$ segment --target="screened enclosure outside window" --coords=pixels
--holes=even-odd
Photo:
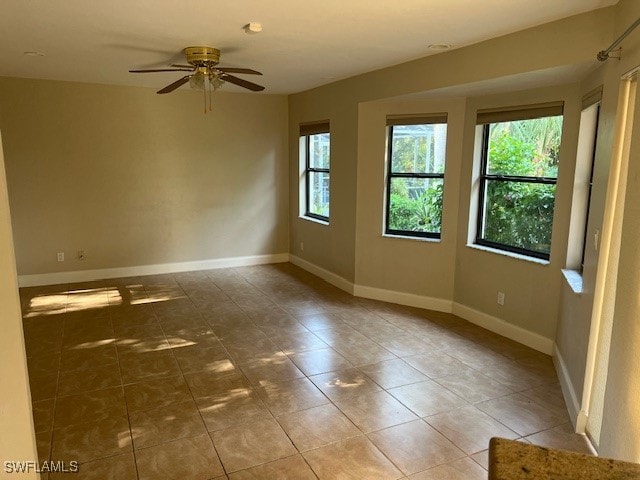
[[[480,181],[480,193],[476,242],[478,244],[548,260],[550,255],[550,250],[562,128],[562,103],[531,108],[524,107],[513,111],[478,113],[478,123],[483,125],[483,136]]]
[[[330,136],[328,123],[321,124],[305,125],[300,126],[300,134],[304,138],[305,152],[305,168],[304,172],[305,190],[305,216],[329,222],[330,204]]]
[[[385,233],[413,237],[440,238],[441,234],[447,126],[445,114],[436,116],[395,118],[391,117],[387,118],[388,132],[387,182],[386,203],[386,218]]]

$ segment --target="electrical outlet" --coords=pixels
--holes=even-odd
[[[300,242],[300,250],[303,251],[304,251],[304,242]]]
[[[86,258],[84,251],[85,250],[79,250],[77,253],[77,259],[81,261],[84,261]]]
[[[64,260],[64,252],[58,252],[57,255],[57,261],[59,262],[63,262]]]
[[[497,294],[497,303],[502,306],[504,305],[505,301],[505,293],[499,291]]]

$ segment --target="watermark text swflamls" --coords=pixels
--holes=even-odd
[[[67,462],[63,461],[46,461],[42,462],[34,461],[4,461],[3,465],[5,473],[31,473],[29,472],[44,473],[58,472],[61,473],[76,473],[79,469],[79,463],[76,461],[71,461]]]

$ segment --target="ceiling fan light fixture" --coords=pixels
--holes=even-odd
[[[192,89],[202,91],[211,87],[213,91],[217,90],[223,86],[224,82],[218,75],[211,75],[206,73],[200,72],[195,72],[189,80],[189,84]]]
[[[189,80],[189,84],[191,89],[196,90],[200,90],[200,91],[204,90],[205,82],[205,75],[199,72],[194,73]]]
[[[154,69],[128,70],[132,73],[178,72],[188,72],[188,74],[161,89],[155,93],[160,94],[169,94],[189,82],[191,89],[202,91],[204,100],[204,112],[212,110],[212,94],[221,87],[228,82],[251,91],[257,92],[262,91],[265,87],[238,77],[232,74],[262,75],[262,73],[252,69],[237,67],[219,67],[220,51],[215,48],[207,46],[191,46],[183,49],[188,65],[178,64],[172,64],[170,68]],[[262,26],[258,24],[260,31]]]
[[[199,69],[189,77],[189,85],[194,90],[203,91],[204,107],[204,114],[212,110],[212,95],[217,90],[225,83],[217,73]]]
[[[214,91],[219,89],[223,86],[225,82],[217,75],[212,79],[211,78],[211,83],[213,87]]]

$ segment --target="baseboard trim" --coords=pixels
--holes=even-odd
[[[498,318],[459,303],[454,302],[453,305],[452,313],[488,330],[530,347],[540,352],[550,355],[553,353],[553,340],[536,333],[517,326]]]
[[[317,276],[340,289],[352,295],[354,294],[354,283],[353,283],[338,275],[303,259],[297,256],[290,254],[289,257],[289,262]]]
[[[553,349],[553,358],[556,371],[561,387],[562,392],[567,406],[568,412],[575,430],[578,433],[584,433],[584,427],[580,425],[581,415],[580,405],[574,388],[571,379],[568,369],[560,351],[554,342]],[[583,430],[579,431],[580,426]]]
[[[383,301],[391,303],[432,310],[443,312],[451,313],[453,302],[449,300],[424,296],[402,292],[360,285],[354,285],[354,295],[360,297]]]
[[[352,295],[404,305],[450,313],[454,314],[470,322],[548,355],[553,353],[554,341],[536,333],[514,325],[503,320],[458,303],[449,300],[412,294],[355,284],[350,282],[336,274],[294,255],[290,255],[290,262],[317,276]]]
[[[81,282],[113,278],[160,274],[214,269],[288,262],[290,255],[286,253],[273,254],[233,257],[195,261],[113,268],[49,273],[44,274],[18,275],[18,283],[20,287],[27,287]]]
[[[584,434],[587,435],[595,451],[595,443],[592,438],[588,435],[587,428],[586,430],[588,419],[588,413],[581,409],[578,413],[576,420],[575,429],[576,433]]]

